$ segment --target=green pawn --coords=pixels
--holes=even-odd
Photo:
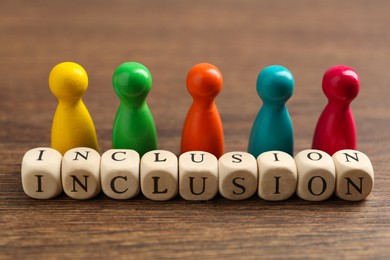
[[[152,86],[152,78],[148,69],[142,64],[134,62],[127,62],[120,65],[115,71],[113,77],[113,86],[115,91],[120,99],[120,103],[113,126],[112,147],[115,149],[132,149],[138,152],[141,156],[149,151],[157,149],[157,137],[155,124],[152,115],[146,102],[146,98]]]

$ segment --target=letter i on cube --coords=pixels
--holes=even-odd
[[[30,150],[26,152],[22,160],[21,176],[23,189],[26,194],[31,197],[37,199],[49,199],[58,195],[62,192],[61,169],[62,155],[57,151],[51,148],[39,147]]]
[[[278,201],[285,200],[292,196],[295,193],[297,185],[297,171],[295,162],[293,158],[288,154],[284,152],[278,151],[268,151],[270,152],[265,152],[259,155],[257,159],[259,168],[258,194],[262,199],[270,201]]]

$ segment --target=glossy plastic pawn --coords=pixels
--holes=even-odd
[[[183,127],[181,145],[181,153],[195,150],[208,152],[219,158],[224,152],[224,137],[222,123],[217,107],[214,100],[217,95],[221,91],[223,82],[222,75],[218,68],[213,65],[206,63],[202,63],[194,66],[187,75],[187,89],[193,98],[193,102],[189,110]]]
[[[115,91],[120,99],[120,104],[116,116],[113,127],[112,145],[114,149],[132,149],[138,152],[141,156],[149,151],[157,149],[157,138],[156,129],[153,117],[146,102],[146,98],[150,91],[152,86],[152,78],[148,69],[142,64],[134,62],[127,62],[120,65],[115,71],[113,77],[113,86]]]
[[[263,102],[263,104],[255,120],[251,131],[248,148],[248,152],[257,158],[261,153],[274,150],[283,151],[293,156],[294,137],[293,136],[293,128],[289,113],[286,106],[286,103],[293,93],[294,87],[294,79],[291,73],[288,69],[278,65],[274,65],[265,68],[259,73],[257,81],[257,91]]]
[[[331,155],[340,150],[347,149],[356,149],[356,127],[350,104],[354,98],[358,95],[360,86],[360,81],[357,73],[351,68],[342,65],[332,67],[325,72],[323,79],[322,88],[328,99],[328,103],[324,109],[318,121],[313,138],[313,149],[316,149],[324,151]]]

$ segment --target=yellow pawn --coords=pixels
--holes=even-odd
[[[57,65],[51,70],[49,78],[49,84],[51,92],[56,96],[59,102],[53,118],[51,137],[51,147],[55,149],[64,155],[66,151],[76,147],[88,147],[98,151],[98,143],[94,124],[90,115],[81,98],[85,92],[88,86],[88,77],[86,71],[78,64],[71,62],[64,62]]]

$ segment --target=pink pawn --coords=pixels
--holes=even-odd
[[[322,88],[328,99],[328,103],[322,113],[317,123],[313,139],[312,148],[324,151],[331,155],[340,150],[345,149],[356,149],[356,128],[354,119],[350,105],[352,101],[358,94],[360,86],[360,80],[355,70],[346,66],[341,65],[332,67],[325,72],[323,79]]]

